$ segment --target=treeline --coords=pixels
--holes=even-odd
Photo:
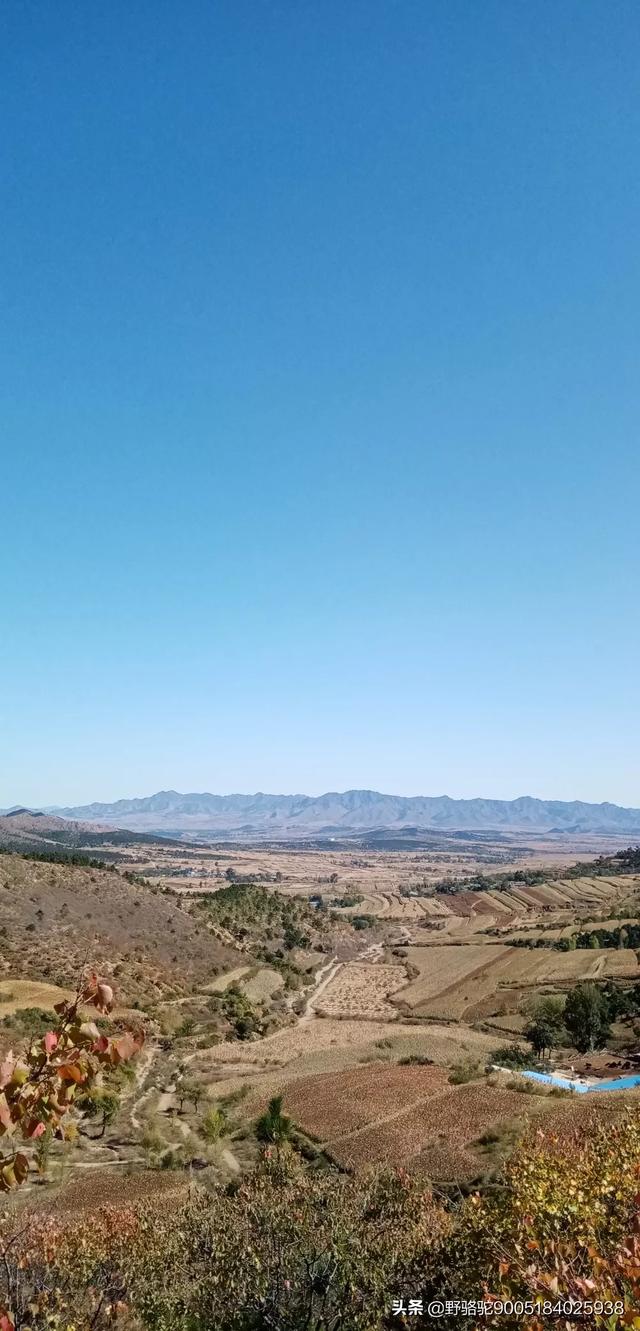
[[[564,952],[579,949],[589,949],[596,950],[600,948],[617,949],[640,949],[640,923],[633,922],[611,928],[598,928],[591,930],[577,932],[570,935],[555,939],[542,936],[537,938],[529,937],[518,938],[511,940],[511,945],[518,947],[551,949]]]
[[[451,894],[466,890],[479,892],[493,890],[508,890],[510,886],[536,886],[561,880],[585,877],[606,877],[640,873],[640,846],[631,846],[610,856],[601,856],[591,861],[579,862],[568,868],[526,868],[508,872],[488,875],[482,873],[455,880],[441,879],[434,884],[436,892]]]
[[[74,851],[55,850],[47,851],[15,851],[7,846],[0,846],[0,854],[19,854],[21,858],[29,861],[58,864],[70,864],[74,866],[105,870],[116,872],[115,864],[107,864],[104,860],[96,858]]]
[[[538,1057],[549,1055],[553,1049],[571,1044],[581,1054],[604,1048],[609,1041],[612,1023],[616,1021],[635,1020],[640,1013],[640,982],[626,988],[607,981],[603,987],[592,981],[584,981],[574,987],[566,997],[559,995],[548,995],[539,999],[522,1034]],[[525,1066],[526,1053],[517,1044],[494,1052],[491,1062],[511,1066]]]

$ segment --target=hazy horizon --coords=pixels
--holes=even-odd
[[[71,0],[64,6],[8,5],[2,16],[4,216],[2,643],[0,650],[0,806],[75,804],[132,789],[446,790],[452,798],[554,791],[560,798],[640,806],[637,589],[640,582],[638,312],[640,307],[637,53],[640,9],[629,1],[523,5],[357,0],[343,6],[191,2],[188,23],[176,2],[101,7]]]
[[[288,798],[295,797],[316,799],[328,794],[370,793],[387,797],[406,799],[420,799],[482,800],[512,803],[524,799],[536,799],[548,803],[566,803],[581,802],[596,805],[609,804],[636,809],[635,805],[621,805],[620,801],[610,800],[606,796],[601,799],[581,801],[578,797],[567,797],[521,791],[518,795],[506,796],[477,792],[471,795],[455,796],[446,791],[435,792],[422,790],[408,791],[385,789],[369,786],[346,787],[340,788],[330,785],[318,791],[291,789],[284,790],[251,789],[213,790],[207,787],[198,788],[190,787],[181,790],[174,786],[157,787],[144,793],[115,795],[111,797],[94,796],[66,802],[54,801],[30,804],[16,800],[0,808],[4,812],[20,808],[28,808],[34,811],[48,811],[53,813],[61,809],[87,807],[96,804],[112,804],[147,799],[163,794],[213,796],[218,798],[247,797],[264,795],[276,798]]]

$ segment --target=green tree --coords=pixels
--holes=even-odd
[[[81,1129],[82,1135],[98,1139],[104,1137],[107,1126],[115,1120],[120,1106],[120,1098],[116,1091],[97,1086],[78,1100],[78,1106],[84,1117],[90,1120],[98,1119],[98,1132],[91,1134]]]
[[[211,1107],[204,1116],[202,1127],[202,1131],[203,1135],[207,1141],[213,1143],[223,1136],[227,1128],[227,1117],[223,1109]]]
[[[544,1057],[545,1052],[549,1054],[559,1043],[558,1032],[555,1025],[541,1018],[537,1018],[529,1022],[524,1031],[525,1037],[538,1057]]]
[[[270,1100],[266,1112],[257,1120],[255,1132],[258,1139],[265,1142],[280,1144],[288,1140],[291,1136],[292,1126],[290,1117],[282,1112],[283,1099],[281,1095],[277,1095]]]
[[[564,1011],[564,1022],[575,1048],[582,1053],[590,1052],[606,1045],[610,1032],[609,1008],[606,997],[595,983],[587,981],[576,986],[568,996]]]
[[[544,1057],[545,1053],[549,1053],[561,1043],[565,1037],[564,1018],[564,1008],[561,1000],[550,996],[540,1000],[534,1007],[531,1019],[524,1032],[525,1037],[539,1057]]]

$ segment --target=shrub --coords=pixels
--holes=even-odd
[[[488,1065],[494,1065],[514,1069],[528,1068],[532,1062],[531,1052],[523,1049],[518,1044],[511,1044],[496,1048],[491,1054],[488,1061]]]
[[[211,1143],[217,1141],[220,1137],[224,1135],[227,1128],[227,1117],[223,1109],[211,1107],[207,1112],[204,1117],[202,1125],[202,1133],[206,1140]]]
[[[479,1065],[471,1060],[464,1060],[455,1065],[452,1069],[448,1079],[450,1084],[456,1085],[467,1083],[474,1080],[478,1080],[482,1075]]]
[[[256,1124],[256,1135],[259,1140],[271,1143],[284,1143],[291,1135],[292,1127],[290,1118],[282,1112],[282,1096],[278,1095],[272,1098],[265,1113],[259,1118]]]

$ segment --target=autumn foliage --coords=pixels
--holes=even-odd
[[[55,1005],[56,1020],[42,1038],[34,1041],[23,1055],[7,1054],[0,1066],[0,1136],[12,1145],[0,1155],[0,1192],[11,1192],[25,1183],[31,1169],[37,1168],[36,1155],[32,1148],[46,1132],[61,1140],[72,1141],[78,1133],[77,1121],[83,1116],[82,1098],[99,1083],[104,1072],[131,1058],[140,1048],[144,1036],[127,1031],[112,1039],[101,1033],[95,1021],[84,1018],[83,1010],[90,1006],[103,1015],[111,1012],[114,998],[111,987],[92,973],[82,981],[73,1000]],[[11,1331],[18,1325],[26,1325],[19,1309],[19,1290],[29,1289],[29,1323],[41,1302],[35,1302],[29,1278],[21,1275],[36,1268],[43,1273],[57,1248],[50,1234],[47,1242],[35,1221],[27,1231],[15,1228],[6,1216],[0,1241],[0,1251],[6,1275],[5,1307],[0,1306],[0,1331]],[[40,1281],[46,1294],[46,1280]]]
[[[78,1132],[73,1113],[78,1095],[92,1087],[104,1068],[112,1067],[131,1058],[142,1045],[142,1036],[128,1031],[114,1039],[101,1034],[94,1021],[82,1019],[81,1008],[91,1006],[101,1013],[109,1013],[113,1006],[113,990],[93,973],[84,980],[72,1002],[61,1002],[54,1007],[58,1020],[42,1038],[33,1042],[23,1057],[9,1052],[0,1066],[0,1137],[33,1143],[49,1129],[55,1137],[71,1141]],[[10,1191],[25,1182],[31,1165],[30,1156],[16,1144],[12,1150],[0,1156],[0,1191]]]
[[[289,1141],[271,1141],[256,1168],[233,1185],[210,1192],[194,1184],[173,1208],[142,1198],[93,1213],[0,1217],[0,1331],[248,1331],[380,1331],[406,1323],[391,1310],[398,1296],[421,1299],[479,1299],[488,1306],[482,1318],[410,1318],[410,1326],[449,1325],[467,1331],[480,1325],[514,1331],[524,1325],[532,1331],[550,1327],[640,1328],[640,1111],[629,1112],[558,1134],[538,1132],[523,1140],[494,1184],[470,1196],[437,1194],[408,1172],[377,1170],[354,1175],[332,1168],[306,1165]],[[34,1044],[24,1060],[8,1059],[3,1095],[15,1136],[37,1141],[39,1123],[66,1137],[81,1111],[82,1096],[105,1069],[134,1053],[140,1041],[129,1034],[109,1041],[79,1015],[83,1004],[109,1011],[112,992],[92,976],[73,1004],[60,1007],[57,1027]],[[559,1299],[620,1300],[625,1312],[556,1321],[491,1310],[494,1301]],[[25,1174],[14,1153],[5,1160],[5,1186],[17,1186]]]

